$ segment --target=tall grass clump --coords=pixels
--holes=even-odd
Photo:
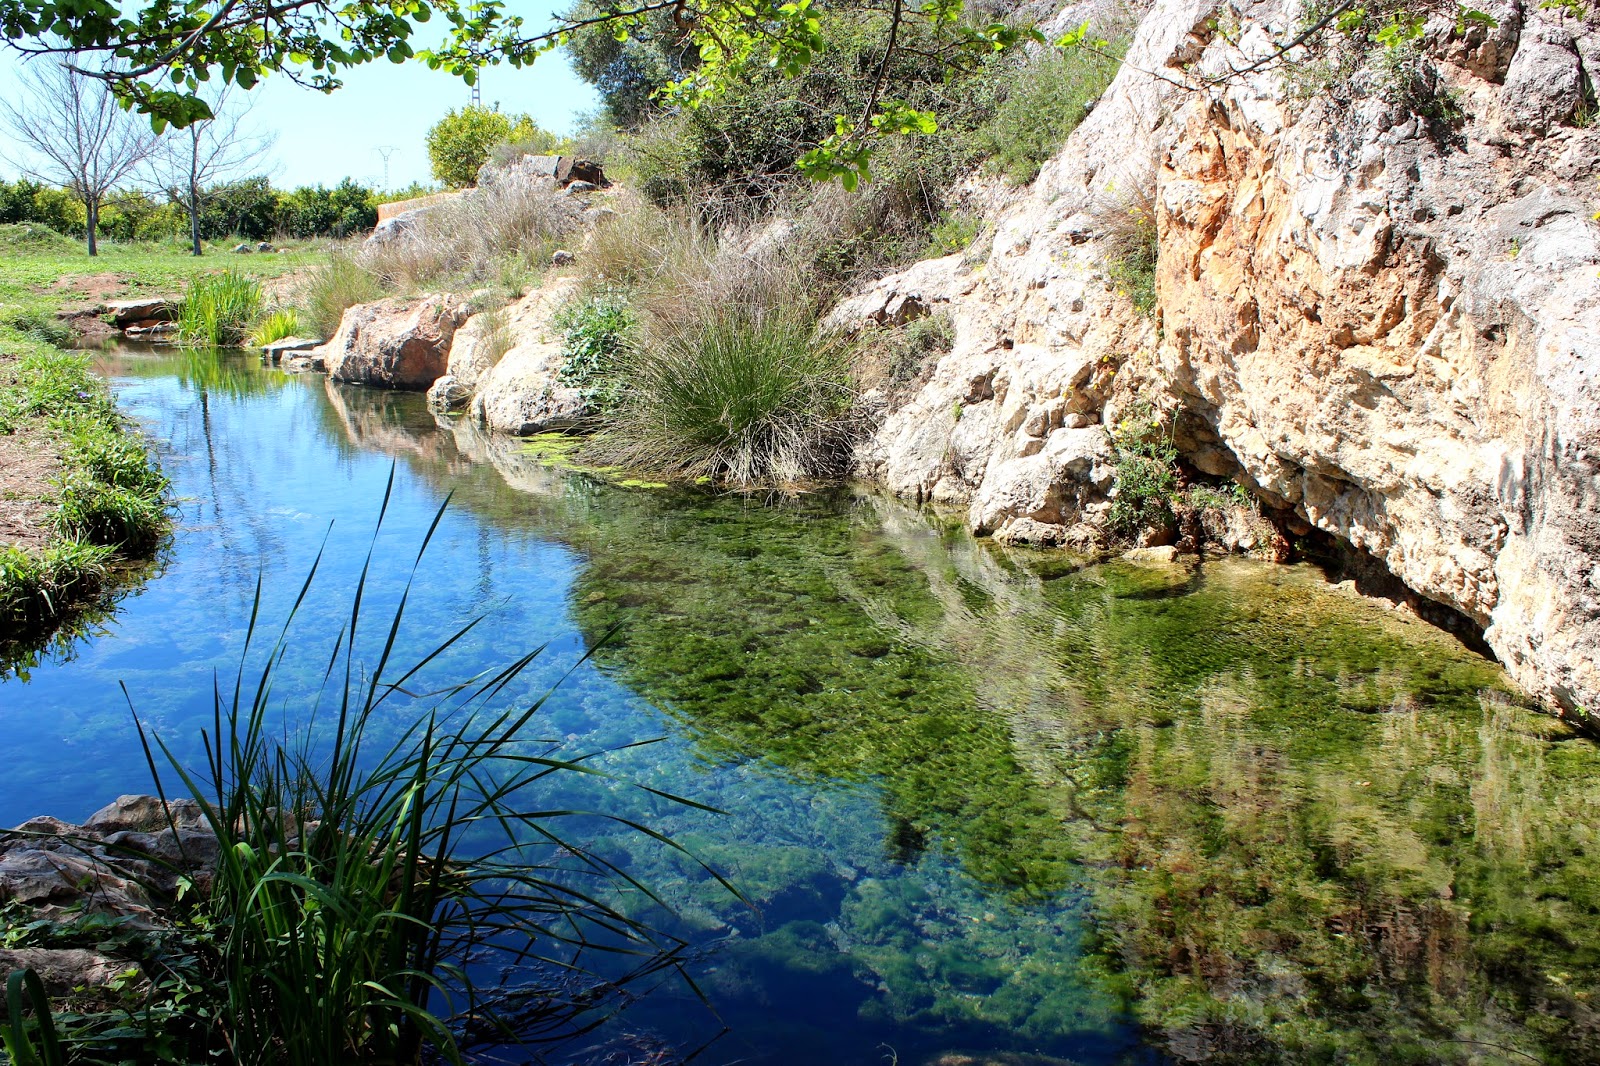
[[[261,312],[262,294],[259,282],[237,271],[229,270],[219,274],[192,278],[175,312],[179,339],[182,343],[210,346],[234,346],[243,342],[251,325]]]
[[[439,1059],[460,1064],[469,1039],[523,1040],[569,1033],[611,1006],[623,982],[676,967],[680,942],[666,939],[602,900],[616,888],[659,904],[650,890],[562,833],[562,825],[600,821],[683,850],[645,827],[599,812],[569,810],[551,791],[573,775],[608,778],[588,757],[560,758],[550,742],[531,740],[544,697],[519,703],[517,679],[539,653],[535,649],[501,669],[440,690],[425,680],[427,667],[473,630],[471,622],[416,658],[401,662],[398,652],[411,580],[393,612],[374,626],[364,614],[370,555],[331,648],[310,720],[286,729],[276,688],[290,648],[304,642],[292,629],[317,572],[315,562],[273,644],[262,649],[253,612],[239,669],[216,693],[204,767],[186,768],[161,739],[141,733],[159,794],[167,796],[158,751],[196,801],[221,847],[203,919],[215,930],[215,966],[224,1002],[195,1004],[214,1019],[212,1045],[237,1063],[324,1066],[329,1063],[396,1064]],[[515,967],[542,982],[511,992],[498,986]],[[412,581],[443,512],[442,506],[411,566]]]
[[[383,288],[378,276],[364,266],[351,254],[337,250],[330,254],[329,261],[312,272],[305,284],[302,300],[306,313],[306,320],[324,340],[332,337],[337,330],[344,313],[351,306],[380,299],[383,295]]]
[[[1114,77],[1121,60],[1104,50],[1077,47],[1060,50],[1044,50],[1018,61],[1009,59],[999,87],[1003,97],[992,117],[969,135],[975,150],[989,159],[989,166],[1021,185],[1030,182],[1087,115],[1090,108]]]
[[[299,330],[299,316],[294,308],[278,307],[261,317],[249,334],[248,343],[251,347],[261,347],[297,334]]]
[[[100,594],[109,574],[110,548],[74,540],[65,540],[31,553],[10,545],[0,547],[0,634],[5,634],[2,643],[48,630],[73,607]]]
[[[1153,173],[1146,173],[1124,183],[1114,183],[1090,205],[1105,252],[1106,273],[1120,293],[1129,299],[1138,313],[1152,318],[1158,310],[1157,280],[1159,260],[1159,243]]]
[[[598,452],[609,461],[674,477],[701,478],[738,485],[781,484],[839,474],[848,455],[849,415],[854,397],[847,344],[817,329],[815,315],[807,306],[751,301],[703,302],[672,316],[657,316],[624,360],[625,391],[613,419],[597,443]]]

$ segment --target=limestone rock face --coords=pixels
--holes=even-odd
[[[330,377],[343,382],[397,389],[424,390],[445,373],[454,333],[467,316],[466,302],[455,296],[436,295],[417,298],[391,298],[347,308],[334,337],[326,344],[323,355]]]
[[[491,429],[519,435],[572,428],[593,414],[580,391],[560,384],[557,377],[563,361],[561,336],[550,328],[550,318],[576,293],[577,281],[561,277],[499,312],[504,317],[500,327],[513,342],[504,355],[478,378],[470,409],[476,422]]]
[[[1160,0],[1140,22],[1127,67],[1033,186],[993,198],[987,261],[933,260],[881,281],[839,309],[846,322],[892,323],[897,298],[951,315],[957,342],[914,396],[883,415],[858,457],[861,470],[900,493],[968,504],[970,526],[1001,538],[1070,543],[1092,534],[1111,492],[1104,432],[1134,402],[1149,402],[1171,417],[1183,457],[1204,472],[1236,479],[1278,514],[1326,531],[1373,555],[1416,592],[1470,616],[1519,684],[1565,707],[1600,708],[1600,229],[1590,217],[1599,206],[1600,130],[1577,126],[1587,70],[1600,63],[1600,33],[1527,2],[1492,4],[1497,27],[1427,24],[1419,84],[1461,111],[1420,116],[1377,86],[1298,99],[1280,64],[1247,69],[1293,35],[1300,10],[1283,0],[1250,5]],[[1159,235],[1159,322],[1138,316],[1106,268],[1132,189],[1143,189]]]

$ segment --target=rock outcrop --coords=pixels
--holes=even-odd
[[[1575,121],[1600,54],[1600,31],[1527,2],[1489,5],[1496,26],[1459,26],[1446,14],[1427,23],[1418,58],[1399,89],[1376,76],[1304,99],[1293,82],[1316,58],[1297,49],[1285,62],[1273,56],[1301,24],[1297,5],[1161,0],[1142,19],[1125,69],[1033,186],[999,199],[988,255],[930,261],[880,282],[837,312],[844,324],[891,321],[909,305],[950,315],[957,341],[919,391],[883,418],[860,452],[860,469],[900,493],[967,504],[973,529],[1021,539],[1070,542],[1093,536],[1111,493],[1104,432],[1133,401],[1151,402],[1173,419],[1182,456],[1198,470],[1236,480],[1286,519],[1322,530],[1371,555],[1416,592],[1469,616],[1520,684],[1563,707],[1600,707],[1600,234],[1594,222],[1600,131]],[[1145,203],[1157,218],[1159,319],[1140,316],[1109,273],[1119,216]]]
[[[577,292],[576,279],[560,277],[497,313],[502,317],[499,327],[512,344],[496,362],[479,376],[470,408],[475,421],[493,430],[520,435],[574,428],[593,413],[579,390],[560,384],[558,374],[564,360],[561,335],[550,328],[551,317]]]
[[[165,805],[151,796],[123,796],[77,826],[48,816],[34,818],[9,831],[0,831],[0,902],[24,905],[38,918],[71,921],[87,915],[116,919],[142,929],[161,925],[154,909],[171,899],[181,876],[190,878],[204,891],[218,856],[218,845],[197,802],[177,799]],[[94,949],[23,946],[0,950],[0,975],[22,968],[33,968],[52,992],[105,985],[125,975],[137,965]]]
[[[466,300],[456,296],[435,295],[411,298],[392,298],[347,308],[336,333],[321,353],[330,376],[338,381],[396,389],[425,390],[446,372],[454,333],[470,314]]]

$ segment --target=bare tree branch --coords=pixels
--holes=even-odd
[[[0,120],[30,155],[8,160],[30,178],[66,187],[85,207],[88,253],[97,255],[97,229],[101,205],[108,193],[125,180],[154,150],[158,139],[143,119],[121,108],[106,83],[89,78],[65,66],[54,64],[25,68],[20,77],[23,98],[0,100]]]

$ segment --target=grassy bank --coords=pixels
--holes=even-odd
[[[191,257],[179,245],[106,245],[95,260],[61,236],[26,226],[0,226],[0,659],[8,662],[45,642],[60,626],[104,601],[117,568],[153,557],[169,528],[165,480],[137,433],[118,412],[106,383],[93,373],[91,356],[57,347],[72,341],[72,332],[56,317],[59,310],[87,309],[108,300],[182,292],[191,279],[233,267],[267,279],[284,276],[305,260],[300,255]]]

